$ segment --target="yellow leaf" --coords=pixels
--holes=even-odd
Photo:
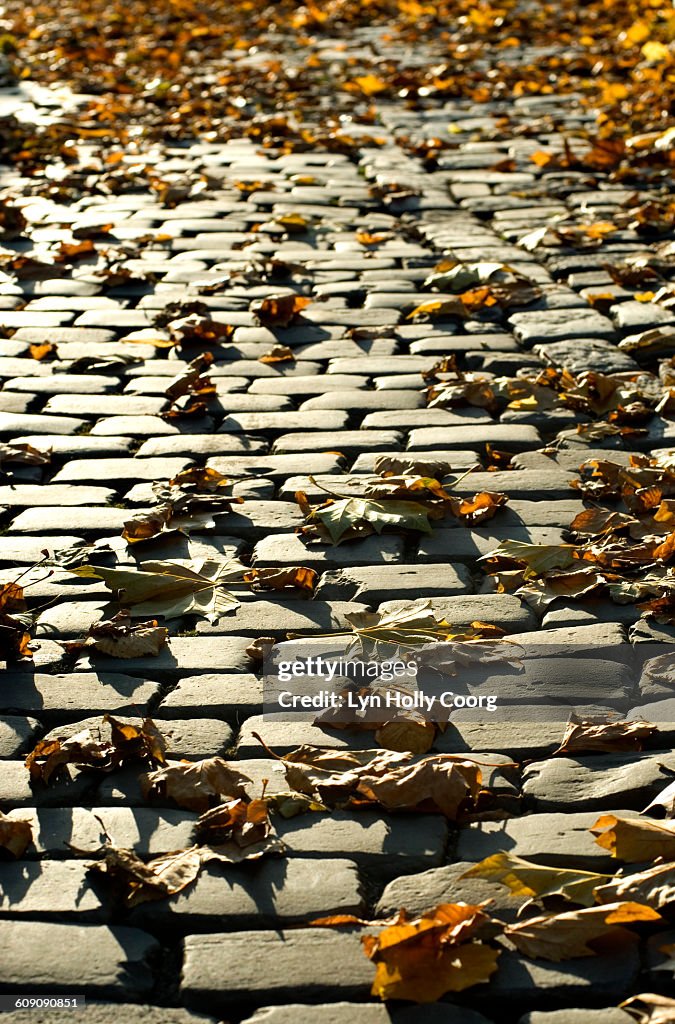
[[[354,83],[359,87],[362,92],[369,96],[378,94],[386,90],[388,86],[384,80],[372,74],[361,76],[354,79]]]
[[[669,59],[670,55],[670,49],[665,45],[657,41],[648,41],[641,47],[641,52],[647,61],[654,62],[663,61]]]

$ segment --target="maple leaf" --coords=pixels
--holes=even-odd
[[[522,563],[526,566],[525,579],[534,576],[538,576],[552,569],[566,569],[574,563],[578,547],[568,544],[547,545],[543,544],[535,544],[512,540],[505,540],[489,553],[483,556],[478,560],[487,560],[506,559]]]
[[[202,850],[196,845],[187,849],[162,855],[145,862],[131,850],[108,847],[101,861],[89,865],[89,871],[102,877],[108,884],[114,898],[124,907],[129,909],[146,902],[163,899],[182,891],[195,881],[202,867]]]
[[[658,909],[672,905],[675,895],[675,864],[669,863],[655,866],[643,871],[609,879],[598,887],[595,894],[597,903],[609,903],[626,900],[633,901]]]
[[[457,904],[440,904],[412,921],[402,910],[395,922],[375,936],[363,936],[361,940],[366,956],[376,964],[376,973],[370,993],[383,1000],[394,999],[410,1000],[419,1003],[435,1003],[446,993],[460,991],[488,980],[496,969],[499,951],[474,939],[490,932],[490,920],[484,911],[484,905]]]
[[[611,814],[601,816],[589,830],[596,836],[595,842],[614,857],[629,863],[638,863],[651,861],[661,857],[667,860],[675,859],[675,823],[671,826],[640,818],[631,819],[621,818]]]
[[[637,936],[621,926],[628,924],[659,921],[662,915],[644,904],[629,902],[616,903],[530,919],[520,924],[507,926],[504,933],[522,954],[529,958],[560,962],[568,959],[598,955],[609,940],[611,950],[616,950],[617,942],[637,942]]]
[[[111,569],[89,565],[66,570],[82,578],[103,580],[109,588],[118,595],[124,605],[133,607],[136,615],[153,614],[169,619],[188,614],[200,615],[215,623],[220,616],[239,605],[237,599],[224,588],[226,582],[240,578],[242,569],[240,563],[206,558],[194,562],[187,566],[168,561],[143,562],[143,570],[130,569]]]
[[[219,757],[212,757],[197,762],[181,761],[171,761],[156,771],[140,776],[141,788],[145,798],[170,799],[180,807],[201,813],[208,810],[214,803],[220,802],[220,797],[242,798],[246,796],[246,785],[252,781],[235,767]]]
[[[562,896],[566,899],[584,906],[592,906],[595,902],[595,891],[597,887],[611,880],[611,876],[585,871],[544,866],[534,863],[508,852],[503,852],[488,857],[463,873],[460,878],[478,878],[498,882],[508,887],[513,895],[537,898],[549,896]]]
[[[314,507],[310,505],[304,492],[296,492],[295,498],[307,519],[307,525],[300,528],[301,535],[320,538],[335,545],[344,540],[357,539],[371,533],[382,533],[384,529],[413,530],[423,533],[432,533],[429,521],[429,508],[418,502],[390,499],[382,499],[353,497],[336,500],[331,499],[322,505]]]

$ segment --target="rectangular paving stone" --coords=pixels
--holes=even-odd
[[[159,655],[152,659],[153,676],[162,680],[179,678],[184,674],[223,672],[251,672],[252,664],[245,652],[251,641],[250,637],[228,636],[213,637],[172,636],[168,647],[163,648]],[[127,674],[144,676],[148,669],[148,658],[125,659],[124,669]],[[119,660],[101,655],[95,655],[96,671],[105,672],[119,670]]]
[[[351,612],[365,611],[367,606],[353,602],[290,599],[280,595],[270,595],[265,598],[260,596],[255,600],[242,601],[232,615],[224,615],[215,625],[202,620],[197,626],[197,633],[211,635],[230,633],[255,637],[268,633],[284,639],[287,632],[324,633],[347,629],[349,625],[345,616]]]
[[[44,485],[14,484],[0,487],[0,505],[18,508],[29,508],[39,506],[55,506],[104,505],[115,497],[116,492],[110,488],[93,486],[77,486],[57,483]],[[98,479],[107,479],[102,474]],[[86,476],[79,479],[88,479]]]
[[[145,458],[163,456],[183,456],[187,457],[224,455],[231,452],[237,455],[253,454],[266,451],[269,443],[259,438],[252,438],[247,435],[203,435],[189,434],[150,438],[144,441],[136,453],[139,458]]]
[[[355,864],[347,859],[329,858],[319,860],[292,859],[270,859],[240,866],[207,868],[202,870],[195,884],[174,897],[141,905],[131,913],[130,924],[155,931],[160,928],[163,934],[179,931],[183,933],[207,932],[219,927],[227,927],[231,930],[276,928],[284,925],[299,924],[323,915],[347,913],[362,914],[365,909]]]
[[[52,415],[0,412],[0,437],[11,438],[21,434],[74,434],[87,425],[87,421],[81,418]]]
[[[324,572],[315,593],[316,599],[329,600],[358,600],[373,606],[390,599],[393,593],[414,600],[423,592],[426,596],[447,596],[467,593],[473,588],[468,570],[462,565],[446,565],[441,573],[433,572],[422,566],[412,565],[384,565],[380,566],[348,567],[343,569]]]
[[[44,434],[22,435],[13,439],[14,444],[29,444],[41,450],[51,451],[53,461],[67,456],[76,455],[83,457],[89,455],[95,455],[101,457],[123,456],[129,452],[134,443],[133,438],[123,437],[97,438],[89,435],[67,436]]]
[[[44,408],[44,412],[96,418],[109,415],[123,415],[154,416],[168,407],[170,401],[165,397],[142,396],[136,395],[86,395],[62,394],[51,397]]]
[[[217,531],[249,540],[258,540],[273,533],[287,533],[303,523],[304,518],[297,504],[285,501],[252,500],[233,506],[231,511],[217,517]]]
[[[20,533],[58,533],[65,528],[86,534],[116,534],[121,531],[130,514],[129,510],[110,507],[70,507],[65,523],[63,508],[57,505],[26,509],[12,520],[11,530]]]
[[[150,963],[159,951],[159,943],[150,935],[138,929],[124,926],[83,925],[37,922],[8,921],[2,926],[7,946],[0,971],[0,985],[7,991],[21,991],[49,995],[82,992],[89,998],[131,999],[150,995],[154,980]],[[86,958],[73,955],[73,949],[87,949]],[[40,950],[40,971],[36,973],[35,950]]]
[[[619,805],[641,810],[665,788],[672,776],[667,769],[675,769],[675,753],[664,751],[659,753],[651,752],[638,755],[603,754],[593,757],[578,755],[574,759],[561,757],[547,762],[536,762],[528,766],[523,775],[523,792],[534,809],[544,811],[579,810],[591,807],[603,810]]]
[[[258,540],[253,552],[252,564],[256,567],[262,567],[282,565],[301,565],[320,570],[327,568],[338,568],[360,565],[377,565],[401,561],[404,549],[404,539],[397,536],[372,536],[337,547],[307,546],[297,535],[280,534]]]
[[[86,394],[99,394],[113,391],[120,385],[117,377],[89,374],[78,374],[54,373],[48,377],[17,376],[6,381],[3,390],[29,393],[37,395]]]
[[[176,686],[162,700],[155,713],[155,718],[190,718],[206,714],[222,718],[232,723],[239,723],[241,719],[261,712],[263,699],[262,682],[256,676],[243,673],[237,674],[228,674],[224,672],[182,677]]]
[[[182,457],[152,458],[137,458],[83,459],[75,459],[64,465],[52,479],[52,484],[90,480],[125,481],[150,481],[167,480],[175,476],[190,464],[190,459]],[[85,489],[72,487],[62,488],[69,492]],[[54,500],[45,504],[57,504]],[[46,487],[41,490],[49,490],[54,488]],[[93,491],[101,488],[89,488]]]
[[[219,433],[283,433],[294,427],[301,430],[317,432],[327,430],[339,432],[347,425],[348,417],[345,412],[338,410],[305,411],[289,411],[262,413],[252,412],[236,413],[226,416],[218,429]]]
[[[372,966],[363,953],[358,936],[327,929],[299,929],[287,931],[227,932],[186,937],[181,992],[184,1005],[213,1013],[237,1004],[286,1003],[300,999],[316,1002],[325,998],[365,999],[372,985]],[[224,976],[229,980],[226,988],[221,984]],[[237,965],[236,974],[232,969],[233,964]]]
[[[345,454],[358,455],[365,445],[372,451],[386,451],[400,448],[403,444],[403,434],[397,429],[371,430],[366,437],[361,431],[342,429],[329,432],[318,431],[310,433],[296,432],[285,434],[274,441],[272,452],[282,454],[289,454],[307,452],[315,452],[323,449],[336,450]]]
[[[131,849],[144,859],[187,847],[192,844],[196,817],[195,813],[173,808],[145,807],[112,807],[98,806],[91,808],[77,807],[22,807],[8,813],[11,819],[29,821],[34,841],[26,852],[25,858],[73,859],[73,848],[83,853],[94,855],[99,852],[107,832],[121,848]],[[134,773],[138,776],[138,768],[133,768]]]
[[[476,425],[422,428],[414,429],[409,436],[408,449],[412,451],[438,448],[467,450],[474,449],[481,452],[485,452],[485,445],[489,443],[493,447],[510,451],[520,451],[541,446],[540,434],[531,426],[505,426],[498,424],[488,425],[480,423]]]
[[[500,626],[509,632],[526,631],[538,628],[538,620],[533,611],[516,597],[508,594],[478,594],[446,597],[436,596],[430,597],[430,606],[435,612],[454,625],[468,625],[473,621],[487,621]],[[396,610],[409,604],[405,599],[398,598],[380,603],[378,610],[385,613]]]
[[[416,559],[422,563],[436,563],[455,562],[473,565],[476,560],[489,554],[504,541],[511,540],[535,544],[563,544],[563,530],[550,527],[534,527],[530,528],[514,527],[499,528],[497,527],[472,530],[457,527],[450,529],[438,529],[432,534],[421,538]]]
[[[156,682],[139,680],[120,671],[121,666],[118,658],[112,671],[60,673],[56,674],[11,672],[6,674],[0,701],[2,712],[31,714],[40,719],[46,718],[50,721],[63,721],[76,714],[82,717],[100,713],[130,711],[135,708],[147,709],[148,703],[157,695],[159,688]]]
[[[207,460],[207,466],[225,474],[230,477],[242,477],[253,476],[274,479],[281,477],[285,478],[301,472],[309,472],[315,474],[331,474],[340,472],[341,461],[339,455],[331,452],[319,452],[311,455],[301,454],[265,455],[213,457]]]
[[[563,811],[551,813],[533,813],[499,822],[480,822],[460,828],[453,854],[457,859],[476,862],[500,852],[505,851],[537,863],[558,867],[577,867],[583,870],[613,873],[617,862],[608,852],[596,844],[594,835],[589,831],[599,817],[598,811]],[[611,811],[621,817],[635,817],[637,812],[630,810]]]
[[[95,891],[88,879],[86,865],[76,861],[34,861],[30,863],[0,863],[0,918],[4,918],[3,927],[8,920],[38,916],[43,920],[55,919],[59,922],[95,923],[109,921],[113,915],[111,909]]]

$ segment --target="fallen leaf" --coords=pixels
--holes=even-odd
[[[540,898],[550,896],[561,896],[570,901],[585,906],[591,906],[596,902],[594,894],[597,887],[610,880],[612,876],[573,869],[550,867],[534,863],[508,852],[502,852],[488,857],[463,873],[460,878],[478,878],[498,882],[508,887],[513,895],[534,898]]]
[[[675,1000],[663,995],[652,993],[644,993],[634,996],[619,1004],[620,1009],[631,1015],[639,1024],[672,1024],[675,1019]]]
[[[242,566],[236,561],[222,561],[207,558],[192,562],[193,568],[169,561],[143,562],[143,570],[130,569],[108,569],[103,567],[88,565],[66,570],[81,578],[102,579],[124,605],[133,607],[136,615],[152,614],[169,619],[190,614],[202,616],[215,623],[223,614],[239,605],[237,599],[224,588],[226,582],[241,578]]]
[[[271,590],[283,590],[287,588],[295,588],[312,594],[316,584],[317,572],[307,567],[269,567],[259,569],[253,568],[244,572],[243,578],[245,582],[249,583],[254,591]]]
[[[496,969],[499,951],[474,939],[487,931],[491,921],[484,912],[483,905],[442,904],[411,921],[402,910],[396,922],[383,930],[376,936],[363,936],[361,941],[366,955],[376,964],[376,973],[370,993],[382,1000],[398,999],[427,1004],[437,1002],[446,992],[457,992],[489,980]]]
[[[595,843],[609,852],[612,856],[629,863],[649,862],[661,857],[667,860],[675,859],[675,823],[671,826],[642,818],[619,818],[611,814],[605,814],[600,817],[590,829],[595,838]]]
[[[609,903],[626,900],[633,901],[649,906],[657,910],[671,905],[675,899],[675,864],[661,864],[643,871],[625,876],[616,876],[598,887],[595,894],[597,903]]]
[[[42,343],[29,344],[29,351],[32,358],[38,361],[42,361],[47,359],[50,357],[55,358],[57,354],[57,347],[55,344],[48,342]]]
[[[356,497],[337,500],[331,499],[322,505],[313,507],[308,502],[303,492],[296,492],[296,499],[307,519],[307,525],[299,529],[302,536],[317,537],[336,546],[343,540],[356,539],[372,533],[381,533],[385,529],[412,530],[423,533],[432,533],[429,521],[429,509],[418,502]]]
[[[237,863],[243,860],[257,859],[269,853],[282,853],[285,848],[274,832],[269,816],[269,811],[266,800],[260,799],[250,801],[242,799],[233,799],[201,814],[196,827],[197,839],[208,844],[214,856],[223,861]]]
[[[273,295],[261,300],[252,303],[251,310],[263,327],[287,327],[296,320],[300,312],[311,304],[311,299],[293,294]]]
[[[32,828],[30,821],[11,819],[0,811],[0,849],[5,854],[13,859],[20,859],[33,841]]]
[[[634,902],[617,902],[612,904],[529,919],[522,923],[506,926],[504,933],[522,954],[529,958],[559,962],[578,957],[597,956],[608,941],[612,944],[604,947],[615,953],[618,942],[637,942],[637,936],[622,925],[661,920],[661,915],[650,907]]]
[[[139,777],[144,798],[170,799],[180,807],[201,813],[208,810],[214,803],[219,803],[221,797],[234,798],[244,798],[246,794],[246,784],[251,784],[251,780],[236,768],[220,757],[213,757],[196,762],[182,761],[169,761],[164,767]]]
[[[643,747],[643,741],[652,738],[658,731],[657,726],[641,721],[618,721],[606,716],[582,719],[572,711],[560,746],[551,755],[604,752],[640,751]]]
[[[165,627],[159,627],[155,620],[132,624],[129,611],[124,608],[111,619],[93,623],[89,628],[87,636],[83,641],[68,642],[64,643],[68,650],[72,650],[91,648],[113,657],[124,658],[133,658],[147,656],[157,656],[166,644],[169,630]]]
[[[201,847],[195,845],[187,849],[162,855],[145,862],[131,850],[110,847],[106,850],[102,861],[89,864],[89,871],[104,878],[110,887],[114,897],[123,907],[129,909],[146,902],[163,899],[182,891],[194,882],[203,864]]]
[[[258,361],[265,364],[275,364],[281,362],[295,361],[295,356],[292,349],[285,345],[276,345],[261,356]]]

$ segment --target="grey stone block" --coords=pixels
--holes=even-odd
[[[153,937],[138,929],[120,926],[111,927],[35,922],[7,921],[3,926],[6,947],[0,974],[0,990],[50,994],[82,992],[86,995],[119,999],[139,997],[150,993],[153,985],[153,976],[147,961],[159,951],[159,945]],[[35,950],[40,950],[40,971],[36,973]],[[77,948],[86,950],[86,957],[72,955]]]

